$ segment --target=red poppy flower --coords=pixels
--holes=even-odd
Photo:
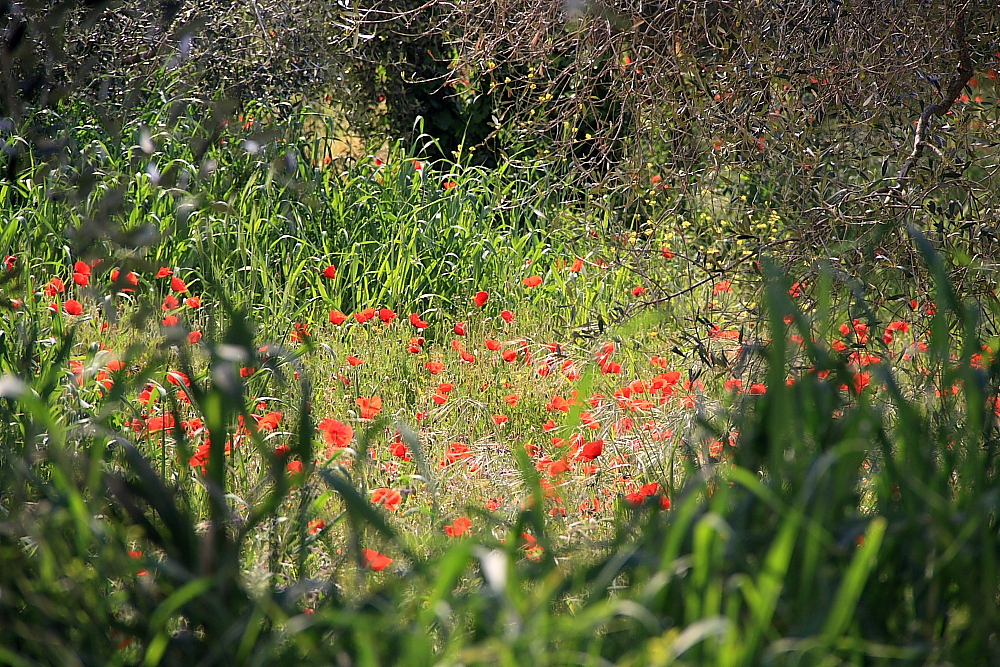
[[[489,298],[489,293],[484,291],[480,291],[475,294],[474,301],[477,307],[483,307]]]
[[[163,326],[168,327],[177,326],[179,323],[179,317],[172,315],[168,315],[170,316],[165,317],[162,321]]]
[[[167,372],[166,378],[169,383],[175,386],[190,386],[190,379],[186,374],[180,371],[172,370]]]
[[[501,317],[505,322],[510,323],[514,320],[514,315],[511,311],[507,310],[503,310],[500,314]]]
[[[504,397],[504,401],[513,407],[517,405],[520,399],[518,395],[513,394]]]
[[[449,180],[450,181],[445,181],[442,185],[442,186],[445,190],[449,190],[457,187],[457,182]]]
[[[310,534],[316,534],[325,528],[326,525],[324,520],[319,519],[308,522],[308,529]]]
[[[65,291],[65,283],[58,277],[53,277],[45,287],[44,292],[46,296],[53,297]]]
[[[509,416],[502,414],[493,414],[493,421],[497,426],[501,426],[505,424],[509,421]]]
[[[437,391],[443,394],[447,394],[454,390],[454,385],[450,383],[440,383]]]
[[[200,297],[196,296],[192,296],[185,299],[185,305],[190,308],[197,309],[201,307],[201,302]]]
[[[89,278],[91,274],[91,267],[86,263],[81,261],[77,261],[74,266],[73,279],[74,283],[80,286],[86,286],[89,282]]]
[[[649,290],[646,287],[641,285],[638,285],[631,290],[632,295],[636,297],[640,296]]]
[[[362,553],[364,562],[364,567],[368,568],[375,572],[379,572],[385,569],[394,562],[392,559],[372,549],[362,549]]]
[[[358,398],[355,402],[360,409],[361,418],[366,419],[371,419],[378,415],[381,412],[383,403],[381,398],[378,396],[374,396],[370,398]]]
[[[172,275],[172,270],[168,267],[161,267],[155,275],[154,278],[156,279],[160,279],[168,277]]]
[[[731,281],[725,280],[715,284],[713,288],[713,295],[719,295],[719,294],[732,291],[731,286]]]
[[[460,443],[451,443],[445,453],[444,458],[441,463],[442,466],[446,466],[454,463],[458,461],[471,458],[472,453],[467,445]]]
[[[767,390],[766,385],[759,383],[751,385],[748,393],[752,395],[760,395],[765,394]]]
[[[375,317],[376,313],[375,308],[366,308],[361,311],[353,315],[355,319],[360,325]]]
[[[423,329],[429,326],[428,322],[421,319],[418,314],[412,313],[409,317],[409,321],[412,325],[418,329]]]
[[[742,392],[742,387],[743,383],[741,379],[734,378],[724,381],[724,388],[728,391],[738,393]]]
[[[451,524],[444,526],[444,531],[449,537],[458,538],[470,529],[472,524],[471,520],[465,517],[460,517]]]
[[[83,308],[81,303],[73,299],[68,299],[64,304],[64,308],[66,313],[70,315],[78,316],[83,314]]]
[[[354,432],[352,427],[337,420],[330,418],[326,418],[318,425],[318,429],[322,432],[326,443],[335,447],[345,447],[349,446],[353,439]]]
[[[329,319],[332,324],[338,325],[344,322],[347,318],[343,313],[338,310],[332,310],[329,315]]]
[[[495,351],[499,351],[502,347],[500,342],[495,340],[489,339],[485,339],[485,346],[488,350]]]
[[[572,470],[565,458],[563,458],[550,464],[548,469],[549,475],[554,477],[567,471]]]
[[[475,356],[463,349],[464,350],[460,350],[460,356],[462,360],[470,364],[474,364],[476,360]]]
[[[188,334],[187,339],[189,343],[193,345],[199,343],[203,336],[203,333],[199,331],[193,331]]]
[[[354,366],[358,366],[365,364],[363,360],[356,356],[349,356],[345,358],[349,365]]]
[[[583,448],[581,454],[582,461],[591,461],[602,455],[604,442],[602,438],[588,443]]]
[[[548,411],[562,411],[568,413],[569,409],[569,402],[564,397],[556,395],[552,397],[546,407]]]
[[[163,311],[164,310],[171,310],[179,307],[180,303],[177,298],[172,295],[168,294],[165,298],[163,303],[161,307]]]
[[[466,336],[466,322],[457,322],[454,327],[454,334],[461,336]]]
[[[321,272],[322,276],[327,279],[333,279],[336,277],[337,271],[336,267],[332,265],[327,265]]]
[[[513,350],[505,350],[500,354],[505,362],[511,363],[515,361],[517,357],[517,352]]]
[[[533,288],[542,285],[542,278],[537,275],[533,275],[526,278],[522,281],[525,286],[529,288]]]
[[[439,373],[444,370],[444,365],[442,362],[434,361],[430,361],[425,363],[425,367],[431,374],[435,375]]]
[[[171,277],[171,290],[175,292],[183,293],[188,291],[188,286],[183,280],[176,276]]]
[[[444,405],[448,399],[447,395],[439,393],[435,393],[432,397],[433,402],[438,405]]]
[[[379,488],[374,490],[371,499],[373,503],[384,505],[388,510],[393,511],[398,510],[402,497],[400,493],[390,488]]]
[[[303,471],[303,465],[301,461],[291,461],[286,464],[286,469],[290,474],[295,475],[300,475]]]

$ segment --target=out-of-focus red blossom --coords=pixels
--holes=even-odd
[[[328,445],[341,448],[349,446],[353,440],[354,432],[352,427],[332,418],[325,418],[317,427],[323,434],[324,440]]]
[[[186,283],[181,279],[177,276],[172,276],[170,285],[172,291],[180,293],[184,293],[188,291],[188,287]]]
[[[167,315],[162,321],[162,325],[165,327],[171,327],[179,325],[179,318],[174,315]]]
[[[514,315],[511,311],[507,310],[503,310],[500,314],[501,317],[505,322],[510,323],[514,320]]]
[[[161,307],[162,310],[171,310],[179,307],[180,303],[177,298],[172,295],[168,294],[165,298],[163,303]]]
[[[53,277],[49,282],[44,289],[44,294],[49,297],[54,297],[58,294],[65,292],[66,286],[60,277]]]
[[[318,520],[313,520],[308,523],[308,527],[309,533],[314,535],[318,533],[324,529],[326,525],[325,521],[321,519],[316,519]]]
[[[335,325],[339,325],[344,322],[347,318],[343,313],[338,310],[332,310],[329,315],[329,319],[331,323]]]
[[[472,524],[471,520],[465,517],[459,517],[451,524],[444,526],[444,532],[450,537],[455,538],[459,537],[465,533],[471,528]]]
[[[444,363],[437,361],[429,361],[424,364],[425,367],[431,374],[436,375],[444,370]]]
[[[731,392],[738,393],[742,392],[743,380],[736,378],[732,378],[724,382],[724,387],[727,391]]]
[[[760,383],[756,383],[751,385],[748,391],[749,395],[761,395],[766,394],[767,390],[766,385]]]
[[[201,307],[201,301],[200,297],[196,296],[193,296],[186,298],[184,302],[186,306],[193,309],[197,309]]]
[[[336,267],[332,265],[328,265],[321,270],[321,274],[324,278],[329,279],[333,279],[337,276],[337,271]]]
[[[723,280],[715,284],[713,288],[713,295],[718,295],[722,293],[731,292],[731,281],[727,280]]]
[[[492,339],[486,339],[484,344],[487,349],[491,351],[499,351],[502,347],[500,342]]]
[[[580,456],[581,460],[586,461],[591,461],[600,456],[603,452],[604,442],[602,438],[594,441],[586,443],[582,449]]]
[[[154,279],[160,279],[165,278],[171,276],[173,272],[171,268],[167,267],[160,267],[156,274],[155,273]]]
[[[395,561],[391,558],[384,555],[375,550],[369,549],[362,549],[363,562],[365,567],[375,572],[379,572],[384,570]]]
[[[356,399],[355,403],[359,407],[361,419],[372,419],[381,412],[383,405],[382,398],[376,395],[370,398],[364,397]]]
[[[125,292],[134,291],[133,287],[138,286],[139,280],[138,276],[134,272],[130,271],[126,274],[123,277],[118,269],[113,269],[110,273],[111,282],[118,287],[120,283],[124,283],[130,287],[122,286],[121,290]]]
[[[167,372],[166,378],[169,383],[179,387],[182,386],[190,386],[190,379],[185,373],[175,370],[171,370]]]
[[[397,511],[402,500],[402,495],[397,491],[390,488],[379,488],[374,490],[371,499],[374,504],[381,504],[391,511]]]
[[[418,329],[423,329],[428,327],[429,323],[426,321],[421,319],[419,315],[413,312],[409,317],[410,324]]]
[[[301,475],[304,469],[301,461],[294,460],[287,462],[286,469],[292,476]]]
[[[529,288],[539,287],[542,283],[542,277],[537,275],[533,275],[526,278],[522,281],[525,286]]]
[[[456,188],[458,184],[455,181],[450,180],[443,182],[442,186],[444,190],[448,190]]]
[[[354,314],[354,318],[357,323],[362,324],[372,319],[376,316],[376,312],[374,308],[366,308],[361,311]]]
[[[188,334],[187,339],[189,343],[193,345],[199,343],[203,336],[202,332],[198,331],[193,331]]]
[[[501,354],[501,356],[506,363],[511,363],[515,361],[517,357],[517,352],[513,350],[504,350]]]
[[[467,322],[457,322],[454,326],[454,334],[461,336],[466,336],[466,330]]]
[[[74,316],[78,316],[83,314],[83,308],[81,303],[73,299],[69,299],[64,302],[63,306],[66,313]]]
[[[498,426],[502,426],[508,423],[509,419],[508,415],[500,414],[494,414],[493,419],[494,423]]]
[[[460,352],[460,358],[467,363],[474,364],[476,360],[475,356],[463,349]]]
[[[9,272],[14,270],[18,261],[16,256],[8,255],[4,257],[3,262],[4,269]]]
[[[457,461],[471,458],[472,454],[468,446],[462,443],[451,443],[445,453],[440,465],[443,467],[456,463]]]
[[[251,377],[257,370],[253,367],[245,366],[240,368],[240,376],[244,378]]]
[[[378,315],[380,319],[384,324],[388,324],[396,319],[397,315],[394,311],[388,308],[382,308],[378,311]]]
[[[675,256],[673,252],[666,246],[661,248],[661,254],[663,258],[667,259],[671,259]]]
[[[569,268],[570,271],[575,273],[581,271],[584,265],[584,260],[581,258],[576,258]]]
[[[483,307],[488,300],[490,296],[488,292],[484,291],[480,291],[475,294],[474,301],[477,307]]]
[[[356,356],[347,356],[346,359],[347,363],[351,366],[359,366],[364,364],[363,360]]]
[[[78,261],[74,264],[73,279],[74,283],[80,286],[84,286],[88,285],[91,272],[91,267],[86,262]]]
[[[645,286],[637,285],[631,290],[631,294],[636,297],[638,297],[647,292],[649,290]]]

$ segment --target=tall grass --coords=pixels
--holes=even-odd
[[[739,436],[715,459],[681,479],[669,512],[647,504],[617,507],[610,538],[585,557],[555,538],[552,521],[542,510],[543,487],[528,457],[517,449],[522,480],[534,502],[507,516],[482,514],[490,530],[445,545],[396,528],[364,495],[365,435],[355,465],[313,469],[313,396],[305,373],[289,393],[297,408],[290,449],[305,464],[301,476],[290,476],[258,432],[245,441],[261,467],[261,483],[237,498],[223,449],[250,399],[237,370],[245,364],[306,368],[282,351],[262,353],[240,311],[231,306],[219,344],[204,344],[200,358],[178,346],[178,363],[193,380],[186,393],[213,441],[205,475],[189,479],[162,474],[154,449],[135,447],[132,434],[100,408],[66,401],[63,372],[76,332],[61,319],[5,313],[0,341],[0,417],[6,425],[1,474],[0,664],[236,665],[305,664],[703,665],[977,664],[998,662],[997,430],[994,410],[1000,363],[971,361],[981,351],[974,312],[953,293],[934,250],[913,232],[938,284],[930,347],[940,387],[959,382],[961,400],[907,399],[888,363],[876,370],[885,401],[838,390],[855,372],[811,340],[812,323],[793,303],[780,276],[771,275],[767,295],[771,340],[763,347],[768,393],[747,399],[732,417]],[[320,539],[358,564],[319,574],[304,555]],[[340,505],[339,530],[309,530],[310,506],[333,499]],[[788,317],[804,341],[806,371],[788,383],[791,350],[783,335]],[[144,372],[119,374],[110,399],[120,405],[144,383]],[[393,554],[395,566],[379,574],[365,567],[362,546]],[[13,272],[3,277],[6,295],[22,289],[28,274]],[[272,576],[284,560],[297,563],[288,581]],[[179,427],[173,434],[183,452],[186,437]],[[703,429],[726,433],[706,416]],[[420,461],[420,441],[405,436]]]
[[[250,109],[231,125],[197,100],[175,99],[153,106],[112,136],[87,121],[88,111],[78,106],[31,121],[45,124],[56,140],[68,143],[71,159],[64,165],[35,164],[20,181],[0,183],[0,207],[7,222],[0,237],[0,252],[31,257],[38,267],[88,254],[147,271],[162,266],[180,268],[191,280],[217,281],[206,287],[229,295],[235,306],[253,309],[263,322],[280,313],[287,320],[334,307],[348,313],[368,306],[449,308],[455,295],[519,282],[524,264],[551,255],[566,255],[566,234],[546,218],[558,205],[546,185],[548,176],[540,170],[516,172],[506,167],[488,170],[461,163],[434,165],[420,161],[416,149],[394,144],[379,158],[312,164],[310,156],[323,155],[320,137],[305,136],[312,115],[300,108]],[[336,281],[324,280],[319,272],[329,264],[338,268]],[[37,134],[38,127],[24,127],[23,134]],[[157,236],[170,242],[150,243]]]

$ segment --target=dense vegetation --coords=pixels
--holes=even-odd
[[[496,2],[495,14],[386,3],[322,19],[310,3],[261,4],[211,25],[198,10],[5,5],[0,256],[0,665],[919,665],[1000,663],[998,492],[1000,349],[993,271],[997,155],[996,64],[986,28],[999,18],[974,2],[937,9],[898,28],[906,35],[930,34],[928,64],[960,59],[959,73],[933,97],[945,110],[891,97],[913,83],[896,80],[856,110],[857,88],[800,72],[767,80],[762,127],[737,129],[708,96],[673,97],[637,76],[641,67],[680,86],[707,64],[749,54],[690,30],[658,61],[666,25],[621,4],[583,16]],[[387,106],[369,105],[369,126],[396,134],[344,137],[343,122],[359,108],[323,101],[321,60],[283,80],[326,30],[345,40],[370,22],[412,37],[371,49],[343,46],[331,63],[368,62],[325,90],[385,90]],[[442,115],[407,137],[399,130],[430,93],[457,115],[493,112],[494,132],[445,136]],[[788,45],[778,21],[753,53],[817,58],[834,71],[851,55]],[[139,27],[154,37],[158,65],[130,59],[149,45],[124,31],[120,56],[89,31]],[[748,104],[755,99],[737,65],[701,83]],[[586,88],[607,106],[576,131],[568,99]],[[237,40],[263,30],[235,70],[205,35]],[[447,95],[428,78],[412,80],[418,46],[455,84]],[[733,40],[758,24],[736,2],[714,25]],[[800,16],[844,28],[824,38],[839,46],[858,39],[858,16]],[[127,95],[107,95],[100,78],[135,84]],[[887,62],[870,52],[855,59],[871,71]],[[289,50],[268,61],[269,43]],[[580,64],[600,61],[590,80]],[[491,98],[476,97],[485,76]]]

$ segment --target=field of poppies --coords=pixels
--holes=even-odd
[[[304,119],[255,121],[250,113],[196,160],[190,138],[203,131],[194,115],[168,121],[153,109],[115,142],[83,124],[67,130],[100,174],[84,198],[63,197],[76,175],[56,170],[0,185],[3,226],[0,230],[0,483],[0,664],[149,665],[472,665],[712,665],[967,664],[1000,660],[997,495],[997,341],[980,338],[992,304],[969,304],[951,288],[944,258],[918,229],[908,233],[926,274],[895,299],[871,302],[823,268],[799,279],[780,268],[781,220],[768,212],[727,222],[702,213],[636,226],[564,200],[553,174],[428,162],[395,146],[351,163],[312,163],[321,152],[299,137]],[[654,177],[645,196],[670,197]]]

